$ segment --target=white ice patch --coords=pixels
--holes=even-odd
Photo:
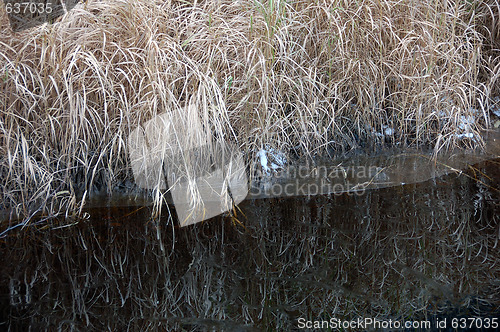
[[[448,116],[448,113],[444,111],[440,110],[442,111],[438,111],[438,113],[437,113],[440,118],[444,118]]]
[[[472,116],[460,116],[460,120],[458,126],[461,129],[465,131],[468,131],[470,128],[475,122],[475,116],[471,115]]]
[[[268,152],[276,164],[273,163],[272,165],[274,165],[277,167],[284,167],[287,162],[287,160],[286,155],[282,152],[276,150],[272,148],[270,148],[266,146],[268,151]]]
[[[267,166],[268,164],[267,155],[267,151],[263,149],[262,149],[257,153],[257,157],[260,159],[260,163],[264,172],[268,174],[270,171],[269,167]]]
[[[267,145],[262,149],[257,152],[257,157],[263,170],[266,175],[270,175],[271,170],[277,171],[276,170],[281,169],[286,165],[287,161],[285,154],[270,147]]]
[[[394,129],[384,125],[382,127],[384,130],[384,134],[387,136],[392,136],[394,133]]]
[[[466,138],[470,138],[470,139],[474,138],[474,134],[472,133],[466,133],[464,134],[455,134],[455,138],[456,137],[460,139]]]
[[[471,131],[473,126],[476,121],[476,116],[480,116],[480,111],[476,109],[471,109],[471,113],[475,114],[476,115],[460,116],[458,127],[462,132],[462,133],[453,135],[457,138],[462,139],[466,138],[473,139],[474,135]]]
[[[395,134],[395,130],[392,128],[386,125],[382,125],[381,128],[382,129],[381,132],[376,131],[373,127],[369,126],[367,126],[368,129],[374,136],[379,137],[391,136]]]
[[[493,102],[494,102],[492,106],[491,107],[491,111],[492,111],[494,115],[500,118],[500,96],[499,98],[498,96],[493,98]]]

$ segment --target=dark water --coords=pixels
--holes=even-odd
[[[329,321],[333,318],[348,321],[369,318],[383,320],[446,320],[449,328],[453,318],[496,317],[500,315],[500,158],[469,166],[462,174],[451,173],[422,182],[366,191],[362,193],[334,193],[312,196],[246,199],[233,213],[184,228],[174,227],[175,213],[152,221],[150,207],[130,207],[90,208],[86,219],[56,221],[48,227],[42,224],[12,231],[0,241],[0,330],[25,331],[104,331],[277,331],[298,330],[300,320]],[[352,330],[370,330],[369,326]]]

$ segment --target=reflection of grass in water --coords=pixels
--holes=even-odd
[[[120,330],[128,326],[133,330],[153,330],[160,325],[174,330],[225,329],[234,329],[246,324],[269,330],[291,330],[299,317],[314,319],[370,317],[400,319],[420,319],[456,308],[483,316],[499,305],[500,257],[497,249],[499,217],[498,193],[466,177],[451,175],[432,182],[370,192],[363,196],[320,196],[309,198],[258,200],[241,205],[246,216],[245,227],[237,226],[228,218],[173,231],[170,222],[144,221],[151,213],[146,210],[125,209],[90,211],[95,219],[67,228],[39,232],[32,228],[18,235],[6,238],[2,246],[1,299],[6,293],[18,300],[7,309],[13,315],[24,315],[22,319],[11,318],[11,322],[32,320],[42,325],[70,327]],[[490,164],[488,172],[480,164],[476,168],[496,181],[496,164]],[[18,295],[6,288],[10,278],[16,280]],[[479,174],[482,181],[494,187],[499,185]],[[24,305],[28,291],[32,302]]]
[[[448,146],[454,143],[462,117],[471,116],[471,107],[488,107],[491,95],[498,94],[498,7],[491,1],[475,5],[461,1],[434,2],[368,1],[359,2],[299,1],[138,1],[108,0],[81,3],[57,23],[13,35],[6,27],[2,31],[0,107],[1,111],[0,138],[1,209],[14,208],[24,219],[38,209],[50,215],[77,211],[81,205],[75,193],[79,191],[90,195],[96,186],[112,192],[117,184],[131,178],[126,143],[130,130],[159,114],[193,103],[200,106],[198,118],[220,138],[236,140],[242,149],[254,153],[266,144],[306,155],[320,154],[328,148],[349,149],[363,141],[386,140],[372,135],[372,129],[380,132],[385,124],[396,131],[389,139],[394,142]],[[475,133],[490,120],[486,111],[469,129]],[[8,20],[2,10],[2,21]]]

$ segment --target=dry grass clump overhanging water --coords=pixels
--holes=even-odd
[[[8,26],[5,11],[1,11],[3,26],[1,36],[0,143],[1,209],[13,208],[19,216],[27,217],[34,211],[52,214],[78,210],[86,199],[76,199],[78,191],[87,197],[95,186],[112,191],[116,185],[132,179],[126,144],[129,133],[147,120],[166,112],[180,113],[183,106],[194,104],[198,106],[196,115],[218,140],[234,142],[250,157],[265,144],[307,156],[319,155],[330,149],[341,151],[363,143],[389,140],[393,143],[435,146],[437,150],[457,143],[463,135],[476,134],[489,124],[491,97],[499,94],[499,5],[497,1],[257,1],[158,1],[90,0],[79,5],[52,24],[13,34]],[[385,138],[375,134],[385,128],[395,129]],[[196,141],[198,132],[187,133]],[[481,143],[466,138],[465,144]],[[156,191],[157,202],[162,195]]]

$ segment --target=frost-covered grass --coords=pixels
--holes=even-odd
[[[10,31],[5,10],[1,9],[0,60],[0,168],[1,183],[0,210],[12,208],[24,219],[36,211],[48,215],[77,212],[95,188],[104,188],[109,192],[132,178],[126,142],[129,133],[139,125],[164,112],[179,112],[189,104],[197,105],[201,123],[212,131],[217,139],[237,144],[251,161],[266,145],[285,153],[291,150],[305,156],[321,155],[328,149],[344,151],[365,143],[388,143],[404,145],[430,145],[439,150],[455,145],[481,143],[478,134],[481,129],[493,125],[490,120],[492,97],[499,95],[499,5],[498,1],[404,1],[382,0],[338,1],[325,0],[291,1],[274,0],[162,1],[89,0],[78,5],[55,23],[16,33]],[[161,195],[157,192],[155,196],[159,203]]]

